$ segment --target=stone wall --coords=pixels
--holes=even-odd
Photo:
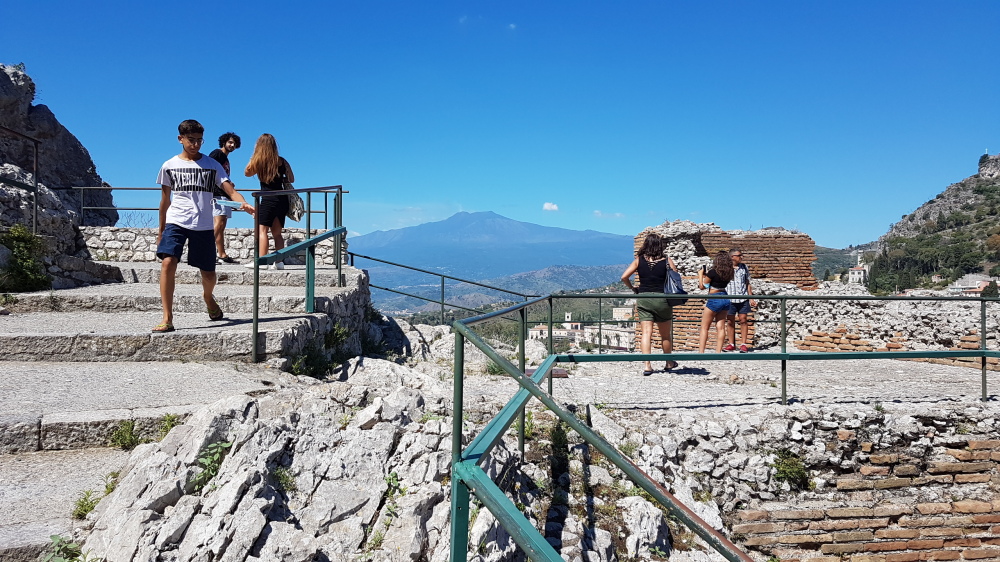
[[[809,236],[781,229],[764,229],[757,231],[724,231],[712,223],[698,224],[687,221],[674,221],[646,229],[636,236],[633,251],[638,252],[648,233],[655,232],[668,240],[668,253],[674,260],[684,279],[685,289],[691,294],[708,293],[697,289],[697,273],[702,265],[711,267],[711,256],[720,250],[740,249],[745,256],[744,261],[750,270],[754,288],[763,280],[791,284],[796,288],[807,291],[816,289],[819,285],[812,273],[811,264],[816,258],[814,252],[815,244]],[[686,351],[698,349],[701,316],[705,301],[693,299],[684,305],[674,307],[673,341],[675,350]],[[749,339],[755,341],[755,311],[751,311]],[[661,338],[654,324],[653,331],[653,349],[659,349]],[[707,349],[714,349],[716,334],[714,328],[710,333]],[[636,326],[636,346],[641,341],[642,333],[641,325]]]
[[[157,229],[153,228],[87,227],[82,227],[81,231],[85,239],[87,250],[92,258],[100,261],[137,262],[151,262],[157,259],[155,255],[157,236]],[[228,255],[242,262],[249,262],[253,251],[254,239],[250,228],[231,228],[226,230],[226,249]],[[330,239],[320,243],[316,248],[317,264],[336,265],[334,240]],[[304,229],[287,228],[282,231],[286,246],[302,241],[306,235]],[[285,261],[290,264],[305,264],[304,252]]]

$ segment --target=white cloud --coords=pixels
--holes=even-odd
[[[465,24],[468,20],[468,16],[466,15],[464,15],[459,18],[459,23],[461,24]]]
[[[605,213],[599,210],[595,210],[593,213],[595,217],[600,218],[615,218],[613,219],[625,218],[624,214],[619,212],[613,213]]]
[[[516,24],[511,23],[511,24],[508,25],[509,29],[514,30],[516,29]]]
[[[558,211],[559,209],[557,204],[549,202],[545,202],[543,205],[543,210],[548,211]]]

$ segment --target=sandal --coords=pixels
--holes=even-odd
[[[669,371],[678,367],[678,363],[675,361],[667,361],[665,364],[664,371]]]
[[[229,256],[225,256],[218,259],[223,263],[229,264],[233,264],[238,263],[237,260]]]
[[[152,333],[164,333],[176,331],[172,323],[162,323],[157,325],[152,328]]]
[[[652,370],[644,370],[642,373],[643,376],[648,376],[652,375],[654,371]]]
[[[220,307],[216,304],[215,308],[208,306],[207,309],[208,314],[211,321],[223,320],[224,314]]]

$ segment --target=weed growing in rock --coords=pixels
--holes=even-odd
[[[379,530],[374,531],[366,546],[367,551],[371,551],[380,549],[384,541],[384,531],[381,529],[377,529]]]
[[[370,336],[364,331],[360,333],[361,341],[362,355],[367,356],[381,356],[385,354],[386,350],[384,341]]]
[[[100,498],[95,495],[93,490],[84,490],[76,500],[71,515],[74,519],[85,519],[88,514],[95,508],[100,499]]]
[[[70,540],[58,535],[51,535],[50,540],[49,551],[42,560],[44,562],[100,562],[102,559],[91,558],[89,555],[82,552],[82,546]]]
[[[371,323],[380,323],[383,317],[382,313],[369,302],[365,306],[365,321]]]
[[[812,489],[813,485],[805,468],[803,461],[796,455],[788,449],[781,449],[773,452],[776,456],[775,461],[770,465],[776,469],[774,476],[775,480],[782,482],[788,483],[792,490],[805,490]]]
[[[110,495],[116,488],[120,478],[120,471],[113,471],[104,476],[104,496]]]
[[[109,437],[109,441],[112,446],[128,451],[133,449],[142,442],[136,430],[135,424],[134,420],[122,420],[115,428]]]
[[[667,553],[658,547],[654,546],[649,549],[651,556],[663,559],[667,559]]]
[[[327,360],[323,351],[317,345],[309,344],[303,352],[292,361],[291,372],[297,376],[306,376],[319,379],[323,378],[329,371],[331,365]]]
[[[444,416],[430,412],[426,411],[420,416],[419,423],[424,424],[430,421],[434,421],[443,420]]]
[[[500,365],[493,361],[490,361],[486,366],[486,374],[491,375],[497,376],[506,374],[506,372]]]
[[[197,463],[202,470],[192,480],[195,492],[201,492],[209,481],[217,475],[222,463],[232,444],[231,442],[216,442],[208,445],[204,448],[197,459]]]
[[[338,323],[334,323],[330,331],[324,336],[324,345],[329,349],[335,348],[346,342],[350,334],[347,328],[343,327]]]
[[[17,297],[9,293],[5,293],[0,296],[0,306],[10,306],[16,304],[18,301]]]
[[[692,496],[695,501],[703,503],[707,503],[713,499],[712,492],[708,489],[703,489],[693,493]]]
[[[284,467],[277,467],[272,472],[272,476],[278,489],[287,493],[296,491],[297,487],[295,480],[290,471]]]
[[[51,287],[51,281],[46,272],[42,259],[45,248],[45,242],[21,224],[14,224],[6,234],[0,236],[0,245],[4,246],[12,252],[8,264],[0,270],[0,291],[25,292],[42,290]]]
[[[534,438],[535,434],[535,426],[533,414],[531,411],[525,411],[524,424],[523,432],[525,440],[530,440]],[[521,422],[519,418],[514,423],[520,433],[521,430]]]
[[[632,458],[638,448],[638,444],[632,441],[624,441],[620,446],[620,450],[622,454],[626,456]]]
[[[165,414],[159,421],[158,428],[159,440],[163,440],[173,428],[180,424],[180,416],[173,414]]]

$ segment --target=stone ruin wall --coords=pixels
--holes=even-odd
[[[685,288],[690,294],[707,293],[697,289],[697,272],[703,264],[711,268],[711,256],[720,250],[741,249],[753,280],[792,284],[796,290],[814,291],[820,285],[813,275],[811,265],[816,259],[813,240],[807,235],[778,229],[725,232],[712,223],[696,224],[689,221],[676,221],[647,229],[637,235],[634,244],[635,254],[640,249],[647,233],[656,232],[668,240],[668,252],[675,261],[685,282]],[[701,314],[705,300],[690,299],[684,306],[674,306],[673,342],[675,351],[689,351],[698,349]],[[754,342],[756,330],[754,320],[758,312],[754,308],[749,315],[750,324],[749,339]],[[653,330],[653,349],[659,349],[661,338],[655,324]],[[714,328],[710,333],[707,349],[714,348],[716,335]],[[642,336],[641,325],[636,324],[636,341],[637,349]]]
[[[156,254],[157,228],[84,227],[80,227],[87,249],[92,258],[102,261],[137,262],[157,262]],[[254,241],[251,228],[226,228],[226,244],[227,254],[241,262],[249,262],[253,253]],[[334,241],[326,240],[316,246],[317,264],[336,265]],[[284,228],[283,233],[286,246],[297,243],[305,239],[305,230],[298,228]],[[290,264],[305,264],[305,256],[304,252],[285,261]]]

